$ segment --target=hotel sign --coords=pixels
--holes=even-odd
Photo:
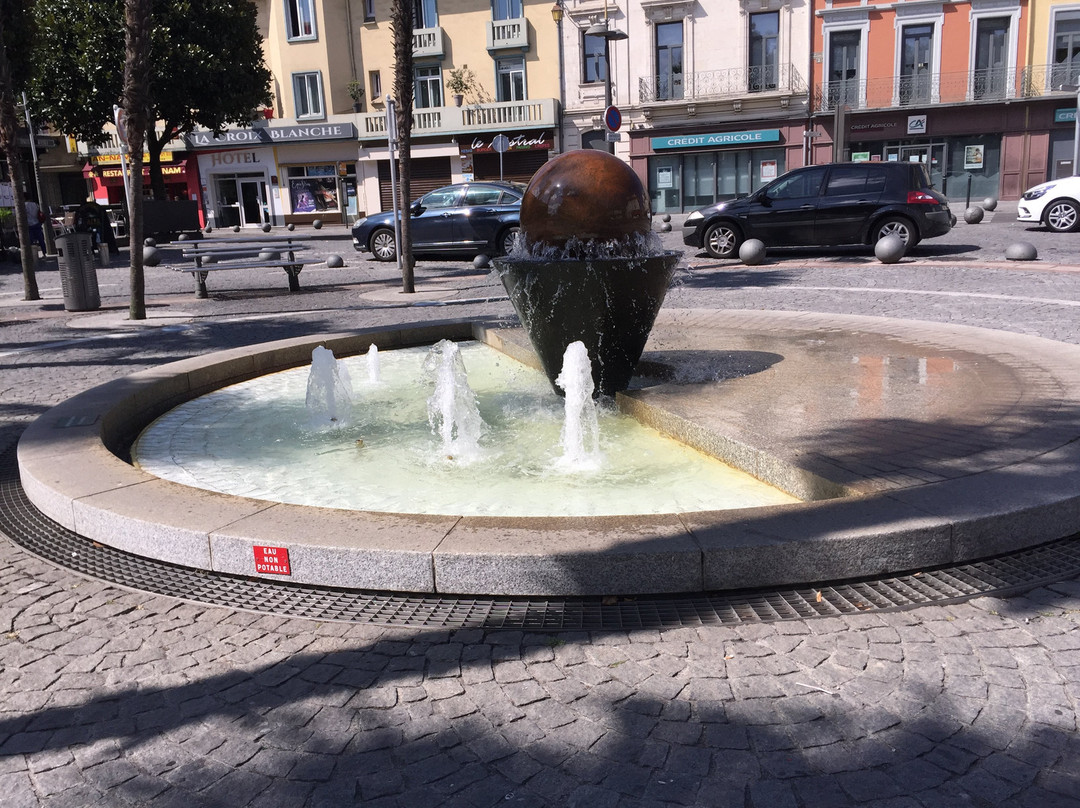
[[[309,125],[274,127],[261,127],[243,128],[227,130],[217,135],[209,131],[192,133],[184,136],[184,140],[189,149],[225,148],[332,140],[357,140],[357,131],[354,123],[326,123]]]
[[[775,129],[730,132],[706,134],[698,134],[651,138],[651,145],[653,150],[715,146],[754,145],[766,143],[775,143],[780,141],[780,130]]]

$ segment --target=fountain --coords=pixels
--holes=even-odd
[[[332,351],[320,346],[313,349],[311,369],[308,379],[306,395],[306,407],[312,424],[321,427],[340,427],[348,424],[351,419],[352,405],[352,381],[344,365],[338,362]]]
[[[223,351],[140,372],[87,391],[51,409],[26,430],[18,447],[22,485],[31,502],[54,521],[92,542],[210,572],[342,587],[426,593],[537,595],[649,594],[798,584],[943,565],[1029,547],[1076,533],[1080,479],[1080,348],[1031,337],[956,326],[810,312],[659,310],[677,258],[648,244],[648,202],[634,173],[598,153],[575,153],[553,160],[533,181],[523,203],[520,247],[496,266],[525,331],[493,321],[446,320],[307,337]],[[496,486],[472,483],[445,508],[407,514],[395,509],[347,510],[336,502],[317,507],[197,489],[155,476],[127,461],[135,439],[152,420],[208,393],[307,365],[318,346],[347,361],[368,351],[369,372],[380,351],[435,345],[475,340],[545,372],[538,384],[565,395],[564,456],[591,453],[589,385],[613,407],[694,450],[722,459],[803,501],[717,511],[672,505],[662,512],[496,515],[470,509],[477,490]],[[447,349],[432,364],[431,418],[443,453],[456,459],[406,474],[401,499],[421,497],[426,475],[484,465],[456,462],[481,419],[457,416],[458,392],[443,397],[440,379],[457,389],[455,349]],[[320,363],[317,399],[331,428],[316,431],[327,462],[379,464],[377,440],[360,448],[351,430],[373,427],[345,423],[342,374]],[[288,572],[257,567],[268,549],[289,557]],[[305,488],[304,477],[283,461],[274,470]],[[567,496],[541,480],[541,500]],[[392,370],[383,367],[373,388],[382,389]]]
[[[648,196],[638,176],[625,162],[604,151],[583,150],[568,152],[548,162],[535,174],[526,191],[521,204],[521,231],[516,250],[494,262],[513,305],[556,392],[563,393],[557,383],[565,348],[573,342],[582,342],[590,358],[596,394],[611,396],[628,386],[668,287],[680,254],[662,251],[649,237],[651,216]]]

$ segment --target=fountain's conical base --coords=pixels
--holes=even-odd
[[[627,388],[662,303],[679,257],[674,251],[641,258],[569,260],[528,260],[496,259],[495,263],[511,301],[556,393],[563,395],[555,381],[562,369],[563,355],[568,345],[576,341],[584,342],[590,358],[596,393],[610,396]]]

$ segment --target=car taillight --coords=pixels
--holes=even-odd
[[[907,202],[909,204],[940,204],[939,200],[932,195],[921,191],[908,191]]]

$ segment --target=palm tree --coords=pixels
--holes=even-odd
[[[125,113],[125,138],[130,156],[129,211],[130,287],[129,320],[142,320],[146,318],[145,301],[143,251],[143,192],[142,188],[143,144],[148,124],[150,104],[149,60],[151,44],[151,0],[125,0],[125,63],[122,107]]]
[[[396,121],[398,134],[399,196],[399,209],[401,213],[400,231],[401,243],[397,246],[401,252],[403,292],[414,293],[414,270],[415,262],[411,247],[409,208],[411,201],[411,133],[414,96],[413,77],[413,32],[415,20],[414,0],[394,0],[391,15],[395,61],[394,91],[396,98]]]

